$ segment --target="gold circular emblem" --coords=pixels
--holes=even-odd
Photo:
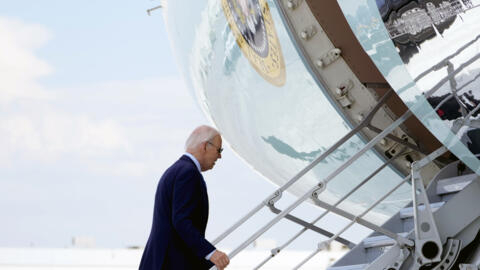
[[[285,65],[279,41],[276,32],[272,17],[270,13],[268,5],[265,0],[222,0],[222,7],[230,27],[242,52],[246,57],[257,72],[266,80],[276,86],[281,86],[285,84],[286,76]]]

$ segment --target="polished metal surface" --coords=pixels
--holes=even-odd
[[[175,53],[187,83],[203,109],[222,133],[227,143],[256,170],[280,187],[328,149],[340,138],[352,129],[338,109],[325,94],[324,86],[319,85],[305,66],[279,14],[276,4],[272,1],[254,1],[250,3],[262,5],[269,14],[270,19],[251,18],[250,25],[242,25],[226,7],[233,5],[235,1],[207,0],[195,1],[180,0],[168,2],[163,9]],[[334,203],[385,161],[374,151],[370,150],[350,167],[334,178],[320,197],[324,201]],[[365,145],[362,138],[356,135],[350,139],[329,155],[288,190],[299,197],[322,178],[351,157]],[[286,80],[264,79],[270,74],[268,69],[259,72],[252,62],[264,60],[258,56],[260,42],[249,50],[243,48],[252,42],[251,38],[266,38],[263,34],[255,35],[251,27],[255,22],[264,24],[270,36],[275,36],[280,46],[276,47],[276,57],[283,58]],[[369,182],[361,191],[354,194],[338,207],[350,212],[360,212],[368,208],[379,194],[383,194],[403,178],[395,169],[387,167]],[[380,225],[409,202],[409,185],[405,184],[387,200],[368,214],[365,218]],[[267,57],[266,65],[275,59]]]
[[[465,127],[455,136],[451,130],[455,120],[463,117],[480,103],[480,80],[479,42],[480,28],[478,21],[480,10],[478,0],[415,1],[379,1],[371,0],[354,2],[345,0],[337,0],[352,30],[364,49],[384,76],[400,97],[428,129],[454,154],[475,172],[480,172],[480,162],[474,155],[479,151],[478,144],[479,135],[476,127]],[[436,110],[432,109],[450,94],[451,98]],[[425,98],[424,94],[431,94],[434,90],[436,93]],[[473,118],[477,119],[477,113],[473,113]]]
[[[359,1],[337,0],[344,17],[336,17],[340,21],[345,19],[369,59],[368,66],[381,80],[361,82],[360,77],[369,77],[357,67],[349,68],[356,60],[344,61],[341,48],[328,39],[337,36],[318,13],[313,16],[303,1],[243,0],[204,0],[187,4],[194,5],[185,10],[186,0],[169,1],[165,11],[170,34],[177,51],[177,57],[187,82],[200,102],[202,108],[219,129],[232,148],[258,171],[281,187],[217,239],[215,243],[222,239],[265,206],[274,206],[285,190],[300,197],[285,209],[277,211],[277,216],[250,236],[228,255],[233,257],[283,218],[292,217],[289,213],[310,197],[318,205],[350,219],[350,223],[335,233],[300,263],[298,268],[357,222],[390,237],[397,242],[385,255],[380,264],[398,269],[406,256],[404,246],[413,247],[412,240],[379,225],[410,201],[409,185],[402,169],[413,165],[414,185],[423,191],[421,199],[413,190],[418,203],[430,208],[418,168],[422,167],[449,150],[476,173],[480,172],[480,162],[475,156],[480,150],[480,132],[477,115],[480,110],[480,92],[477,88],[480,75],[480,27],[474,22],[480,13],[475,0],[395,1]],[[382,125],[377,127],[364,117],[365,109],[375,107],[378,96],[364,85],[385,85],[386,81],[410,110],[393,116],[382,106]],[[439,261],[444,235],[437,232],[435,219],[445,208],[422,219],[417,207],[414,212],[417,223],[415,245],[434,241],[439,251],[431,258],[417,250],[422,261]],[[397,153],[409,149],[414,151],[397,170],[387,162],[388,152],[382,153],[386,138],[393,142]],[[404,122],[413,113],[429,131],[416,142],[404,133]],[[417,143],[422,140],[431,140],[430,147],[436,144],[431,134],[443,145],[424,159],[432,150]],[[434,235],[427,235],[426,228],[420,236],[418,224],[434,228]],[[305,228],[298,234],[314,225],[300,222]],[[446,221],[437,230],[444,233]],[[298,17],[301,10],[310,17]],[[366,126],[372,134],[361,132]],[[390,104],[395,111],[402,107]],[[281,250],[272,251],[272,257]]]
[[[321,1],[313,0],[305,0],[316,19],[320,24],[334,45],[334,46],[342,49],[342,57],[358,78],[367,88],[371,88],[381,97],[390,86],[368,55],[363,49],[345,18],[337,0],[325,0]],[[415,142],[427,151],[432,151],[436,149],[441,145],[431,133],[419,122],[417,118],[413,117],[405,121],[405,127],[409,136],[411,136]],[[408,108],[397,95],[387,102],[388,109],[397,117],[403,114]]]

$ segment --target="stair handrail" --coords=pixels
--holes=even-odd
[[[371,128],[370,122],[374,115],[384,103],[386,99],[390,96],[393,90],[391,88],[380,100],[363,121],[333,145],[325,152],[308,165],[278,189],[269,196],[223,233],[215,239],[212,243],[217,244],[259,211],[266,205],[274,203],[281,197],[282,193],[286,190],[330,154],[365,127]],[[378,141],[388,136],[391,131],[396,128],[412,115],[410,109],[383,131],[379,133],[358,152],[317,185],[288,207],[229,254],[229,257],[232,258],[276,223],[309,197],[309,193],[314,192],[319,188],[324,188],[327,183],[367,151],[371,149]],[[457,74],[472,63],[480,58],[480,53],[474,56],[454,70],[449,70],[449,74],[428,91],[424,94],[427,98],[437,91],[441,86],[449,80],[452,81]],[[445,62],[454,57],[471,45],[480,38],[480,34],[472,40],[460,48],[453,54],[444,59],[428,70],[425,71],[413,80],[417,81],[431,72],[445,66]],[[438,108],[452,97],[459,98],[456,94],[457,89],[453,89],[451,93],[436,107]],[[398,235],[396,241],[411,244],[410,240]],[[462,126],[465,122],[465,119],[468,119],[467,115],[471,115],[479,109],[478,106],[475,110],[463,115]],[[460,87],[464,88],[469,82]],[[378,130],[372,130],[378,132]]]
[[[335,240],[338,237],[347,229],[355,223],[359,219],[366,214],[378,204],[382,201],[398,188],[402,184],[406,182],[411,176],[409,175],[402,180],[397,186],[371,206],[371,207],[358,216],[353,219],[343,215],[342,216],[352,220],[348,225],[327,240],[319,243],[318,248],[309,255],[296,266],[292,269],[298,269],[306,263],[311,259],[317,254],[328,246],[328,244]],[[448,151],[448,149],[444,146],[442,146],[437,149],[425,157],[418,161],[416,163],[414,166],[417,170],[431,162]],[[479,104],[466,115],[458,120],[461,120],[455,123],[458,123],[452,127],[452,133],[455,134],[467,123],[468,123],[473,114],[479,110],[480,110],[480,104]],[[435,111],[443,105],[446,101],[454,96],[453,94],[449,94],[436,106]],[[377,232],[383,233],[380,230],[374,229]],[[384,233],[382,234],[392,237],[385,233]],[[335,208],[335,205],[331,207]]]
[[[276,190],[264,200],[263,200],[255,207],[234,224],[230,227],[227,230],[212,241],[212,244],[215,245],[224,239],[244,223],[251,217],[259,211],[270,202],[270,201],[280,197],[282,193],[286,190],[319,163],[329,156],[333,152],[351,138],[355,135],[362,129],[366,127],[373,118],[378,111],[385,103],[388,98],[393,94],[393,90],[391,89],[381,97],[376,105],[358,125],[344,136],[308,165],[294,176],[286,183]]]
[[[402,151],[384,163],[373,172],[369,175],[346,194],[341,197],[332,207],[336,207],[339,205],[348,198],[348,197],[359,189],[371,179],[384,169],[384,168],[388,166],[395,160],[406,153]],[[306,227],[304,227],[292,237],[279,247],[272,249],[271,254],[268,256],[254,268],[254,270],[258,269],[268,262],[270,260],[275,257],[278,253],[284,249],[296,239],[309,229]],[[313,225],[319,221],[329,213],[331,212],[331,209],[325,209],[325,211],[315,219],[309,223]]]
[[[309,197],[310,193],[314,192],[319,186],[323,186],[327,183],[357,159],[400,125],[413,114],[409,109],[389,126],[377,135],[370,141],[358,152],[333,172],[321,182],[306,193],[300,198],[280,213],[273,219],[235,249],[228,255],[231,260],[236,255],[242,250],[250,244],[266,231],[294,209]],[[362,122],[343,137],[325,152],[306,167],[280,188],[276,190],[273,194],[268,197],[241,219],[213,241],[214,245],[222,240],[247,220],[271,201],[279,198],[284,190],[285,190],[309,171],[332,152],[358,132],[370,122],[374,115],[392,93],[391,88],[380,100],[377,104]],[[399,235],[395,240],[411,244],[411,241]],[[439,89],[435,89],[435,91],[430,91],[426,95],[427,97]]]
[[[275,217],[269,222],[257,231],[245,241],[227,255],[231,259],[234,257],[274,225],[311,196],[311,194],[321,188],[325,188],[329,181],[330,181],[346,168],[348,167],[365,153],[371,149],[381,140],[386,137],[386,135],[390,133],[399,126],[412,115],[412,111],[406,111],[403,115],[396,120],[389,126],[371,140],[361,149],[340,166],[315,186],[305,193],[293,203]],[[413,244],[411,240],[397,234],[396,241],[402,244]],[[214,270],[216,267],[212,267]]]
[[[370,207],[365,210],[360,214],[353,219],[344,227],[333,236],[326,240],[319,243],[317,249],[314,251],[303,260],[299,264],[292,269],[296,270],[302,266],[317,254],[321,251],[327,248],[330,244],[333,241],[343,233],[357,222],[357,220],[363,217],[379,204],[383,201],[395,191],[402,185],[406,183],[410,179],[410,175],[402,179],[396,186],[394,186],[391,190],[385,194],[371,205]],[[414,243],[409,239],[407,239],[410,241],[402,243],[411,246]],[[403,246],[400,240],[394,239],[398,243]],[[395,234],[399,237],[401,235]]]
[[[480,39],[480,35],[477,35],[476,37],[455,51],[455,52],[441,60],[434,65],[430,68],[426,70],[413,79],[416,82],[427,75],[433,71],[437,71],[442,68],[446,66],[446,62],[450,61],[450,60],[458,55],[463,51],[469,47],[474,43]]]

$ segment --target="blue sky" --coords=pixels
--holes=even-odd
[[[160,10],[148,17],[145,10],[159,4],[153,1],[49,1],[3,1],[0,10],[0,68],[1,74],[0,105],[0,207],[2,217],[0,246],[17,247],[68,247],[73,236],[92,236],[99,247],[122,247],[145,244],[150,228],[155,187],[163,171],[182,154],[184,141],[194,127],[207,122],[184,84],[173,59]],[[210,196],[211,213],[207,235],[211,240],[273,191],[275,187],[256,173],[227,148],[222,159],[213,171],[205,173]],[[277,242],[301,229],[283,221],[266,238],[278,238]],[[223,245],[230,246],[246,232],[251,232],[270,215],[265,213]],[[311,219],[319,215],[319,211],[307,206],[297,211],[298,215]],[[317,242],[304,240],[295,247],[313,249]],[[336,228],[341,221],[324,223],[325,228]],[[313,234],[305,234],[306,238],[321,238]],[[358,239],[358,230],[349,234]]]
[[[40,2],[32,1],[11,2],[2,4],[2,15],[20,19],[27,22],[40,24],[50,30],[51,36],[48,44],[38,49],[37,56],[48,58],[48,62],[55,67],[55,76],[43,78],[43,82],[53,86],[60,84],[65,85],[121,79],[141,79],[161,74],[165,76],[175,76],[177,71],[165,63],[172,63],[169,44],[164,38],[165,34],[161,12],[157,12],[156,16],[146,16],[145,10],[157,4],[153,1],[126,1],[120,4],[114,1],[94,1],[86,2],[58,1],[49,0]]]

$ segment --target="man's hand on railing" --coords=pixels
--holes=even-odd
[[[230,261],[228,257],[224,252],[217,250],[212,254],[212,255],[210,259],[211,262],[214,263],[218,270],[222,270],[228,265]]]

